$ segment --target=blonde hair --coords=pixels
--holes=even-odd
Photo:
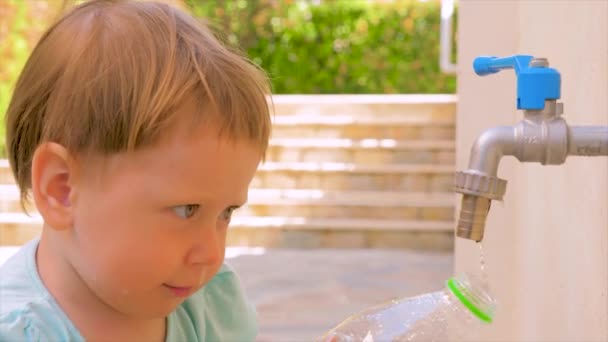
[[[201,109],[197,116],[213,116],[219,120],[222,132],[234,139],[249,139],[260,146],[263,155],[267,147],[271,126],[267,97],[270,93],[269,82],[264,73],[240,54],[225,47],[206,26],[181,10],[162,3],[127,0],[93,0],[75,7],[47,30],[31,54],[18,80],[7,113],[7,151],[12,170],[21,191],[22,203],[26,200],[31,184],[31,163],[34,151],[41,143],[49,141],[61,144],[73,153],[90,152],[106,155],[135,149],[154,142],[170,121],[177,107],[188,98],[195,98]]]

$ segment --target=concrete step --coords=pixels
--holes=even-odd
[[[404,140],[382,139],[352,139],[330,138],[272,138],[266,155],[267,161],[286,162],[343,162],[359,164],[392,164],[396,163],[409,164],[415,163],[438,164],[455,164],[454,140]]]
[[[365,123],[343,123],[337,122],[333,124],[323,123],[299,122],[295,121],[288,125],[273,123],[272,136],[276,138],[303,137],[329,138],[370,139],[425,140],[450,139],[455,139],[455,130],[454,126],[448,125],[443,125],[421,124],[416,126],[403,124],[393,121],[381,121],[374,125]],[[305,119],[309,121],[313,119]]]
[[[13,184],[15,183],[9,163],[7,159],[0,159],[0,184]]]
[[[315,148],[338,149],[378,149],[382,150],[386,149],[391,150],[448,150],[452,151],[456,148],[453,140],[405,140],[383,139],[351,139],[329,138],[270,138],[270,146],[285,148]]]
[[[252,247],[263,246],[267,248],[296,248],[300,249],[335,248],[371,248],[386,249],[390,248],[440,251],[453,251],[454,245],[454,234],[450,231],[431,231],[359,230],[318,230],[294,229],[288,230],[269,228],[248,229],[236,228],[230,228],[227,238],[227,246],[243,246]]]
[[[252,182],[251,188],[302,189],[323,189],[327,191],[394,191],[417,192],[451,192],[453,187],[453,166],[449,165],[407,164],[379,165],[361,165],[350,163],[312,163],[266,162],[261,165]]]
[[[398,242],[401,247],[405,242],[419,245],[420,238],[432,244],[449,245],[451,240],[453,221],[424,221],[380,219],[320,218],[294,217],[248,217],[240,216],[232,220],[228,241],[229,245],[251,246],[258,245],[270,247],[286,246],[315,247],[340,246],[361,247],[372,247],[382,245],[391,244],[388,237],[400,237],[406,241]],[[20,245],[39,235],[41,231],[42,220],[39,215],[28,216],[20,213],[0,213],[0,245]],[[296,240],[287,243],[278,241],[287,238]],[[299,236],[302,240],[298,242],[295,237]],[[345,239],[341,242],[330,240]],[[392,245],[397,247],[396,239]],[[284,234],[285,230],[292,233]],[[412,236],[417,237],[412,240]]]
[[[454,207],[381,207],[359,206],[326,206],[311,204],[289,205],[261,205],[247,205],[240,209],[235,213],[235,217],[244,216],[253,216],[264,217],[268,215],[274,215],[288,217],[304,217],[318,219],[341,217],[347,217],[355,219],[393,219],[416,220],[451,220],[454,216]]]
[[[457,97],[452,95],[363,95],[354,97],[346,95],[283,95],[274,98],[273,138],[303,137],[345,138],[358,139],[370,138],[379,139],[418,139],[422,140],[443,139],[454,139],[455,128],[455,118]]]
[[[439,191],[450,192],[452,187],[454,165],[432,164],[366,164],[330,162],[282,162],[268,161],[261,164],[252,184],[253,188],[320,188],[328,190],[368,190]],[[0,184],[14,184],[14,179],[9,168],[1,166],[7,160],[0,160]]]
[[[401,165],[397,164],[387,165],[380,164],[362,165],[354,163],[336,162],[277,162],[269,161],[261,164],[258,170],[260,172],[290,171],[301,172],[311,172],[340,173],[346,172],[356,174],[365,174],[369,173],[388,174],[423,173],[452,173],[455,167],[451,165],[434,165],[430,164],[424,165]]]
[[[20,202],[20,196],[18,187],[14,184],[0,184],[0,213],[9,212],[18,212],[22,210]]]
[[[314,219],[335,219],[344,218],[368,220],[373,219],[386,219],[419,221],[436,220],[449,221],[453,219],[454,213],[454,195],[449,193],[412,193],[368,191],[327,191],[319,189],[249,189],[248,203],[235,213],[236,222],[244,218],[249,220],[253,217],[267,217],[278,216],[287,218],[294,217],[304,217]],[[0,213],[8,213],[4,216],[8,223],[31,222],[18,213],[22,211],[18,189],[13,185],[0,185]],[[34,206],[30,203],[27,207],[29,213],[35,217],[38,215]]]
[[[399,113],[399,116],[388,116],[376,113],[365,116],[358,116],[348,112],[341,114],[332,113],[323,115],[311,114],[295,114],[274,116],[272,121],[273,125],[281,127],[286,126],[369,126],[373,127],[380,126],[411,126],[415,127],[424,126],[441,126],[454,127],[454,121],[453,116],[447,111],[437,116],[418,113]]]
[[[34,238],[35,237],[40,235],[42,227],[42,218],[36,213],[29,216],[20,212],[10,213],[4,213],[0,213],[0,245],[7,246],[16,246],[21,245]]]
[[[311,204],[325,206],[358,206],[381,207],[393,206],[398,207],[451,207],[454,203],[454,195],[450,193],[413,193],[382,191],[327,191],[323,189],[263,189],[251,188],[248,193],[248,205],[294,205]]]
[[[275,117],[293,116],[298,117],[323,117],[342,118],[347,117],[354,121],[372,119],[371,121],[387,119],[400,120],[404,118],[419,123],[448,122],[454,123],[457,101],[457,96],[441,94],[409,95],[371,95],[282,95],[274,96],[272,101]]]
[[[452,249],[454,197],[450,194],[453,182],[455,118],[457,99],[454,95],[282,95],[273,97],[274,104],[273,131],[266,162],[262,164],[253,181],[248,204],[235,213],[228,238],[228,245],[280,247],[393,247]],[[0,160],[0,245],[20,245],[40,233],[41,219],[31,205],[26,208],[33,213],[31,217],[20,213],[19,194],[6,160]]]
[[[321,218],[385,219],[426,220],[441,220],[448,221],[453,219],[455,198],[453,194],[447,193],[415,193],[364,191],[327,191],[319,189],[250,189],[248,204],[235,213],[235,217],[244,216],[253,216],[262,217],[272,216]]]
[[[232,222],[227,238],[227,244],[231,246],[258,246],[288,248],[407,248],[431,250],[453,250],[454,237],[452,221],[425,221],[374,219],[329,219],[301,217],[264,217],[248,220],[247,225],[241,224],[237,218]]]
[[[454,200],[454,195],[450,193],[433,192],[427,193],[418,193],[383,191],[329,191],[325,189],[260,189],[252,188],[249,192],[249,200],[247,205],[237,211],[237,215],[244,213],[260,216],[278,214],[288,216],[302,216],[375,217],[413,218],[418,219],[447,218],[452,215]],[[0,213],[22,212],[18,188],[13,184],[0,184]],[[29,213],[36,213],[36,209],[32,202],[28,202],[25,207]]]
[[[344,230],[349,231],[353,230],[400,231],[451,231],[453,228],[453,222],[449,221],[422,221],[402,220],[380,219],[362,219],[340,218],[318,218],[296,217],[266,216],[268,217],[248,217],[242,216],[233,218],[231,222],[231,228],[245,228],[249,229],[266,228],[320,230]]]
[[[291,189],[251,188],[248,192],[248,205],[269,205],[280,206],[291,205],[347,206],[390,207],[452,207],[454,202],[454,195],[450,193],[416,193],[385,191],[328,191],[324,189]],[[21,210],[20,195],[17,186],[13,184],[0,184],[0,212],[17,212]],[[28,210],[35,210],[31,205]]]

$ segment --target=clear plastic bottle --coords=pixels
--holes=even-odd
[[[483,326],[492,322],[495,306],[495,302],[488,292],[485,286],[476,278],[469,275],[463,274],[449,279],[444,290],[413,297],[397,299],[365,310],[350,317],[324,335],[317,341],[352,342],[425,341],[425,342],[468,341],[475,339]]]

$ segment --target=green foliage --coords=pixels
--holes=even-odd
[[[4,33],[0,40],[0,113],[5,113],[7,107],[12,86],[25,60],[24,54],[27,53],[27,44],[24,43],[24,39],[22,35],[17,32],[23,31],[24,23],[24,6],[21,6],[21,10],[18,10],[15,5],[15,0],[8,0],[0,5],[0,12],[12,12],[12,16],[4,16],[0,17],[0,32],[6,32],[9,26],[11,30],[8,34]],[[5,124],[0,125],[0,136],[5,137]],[[4,147],[4,141],[0,146]]]
[[[29,54],[42,32],[49,18],[56,13],[55,8],[41,1],[7,0],[0,0],[0,113],[2,120],[0,127],[0,156],[5,156],[4,140],[5,132],[4,115],[8,107],[12,90],[21,70],[25,63]]]
[[[206,19],[229,42],[237,46],[270,74],[273,82],[273,92],[280,93],[454,93],[456,86],[455,77],[443,74],[439,70],[439,43],[440,3],[436,1],[399,0],[386,3],[371,2],[363,0],[325,0],[316,4],[310,1],[246,0],[229,1],[214,0],[185,0],[195,15]]]
[[[395,0],[391,2],[373,2],[362,0],[181,0],[192,13],[208,22],[226,42],[241,50],[269,73],[273,84],[273,92],[278,94],[377,93],[455,93],[456,77],[442,74],[439,69],[439,39],[440,5],[439,0]],[[29,53],[45,27],[56,14],[74,0],[0,0],[0,114],[4,117],[13,87]],[[4,155],[4,135],[5,123],[0,126],[0,156]]]

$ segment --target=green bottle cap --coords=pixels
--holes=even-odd
[[[450,278],[447,282],[447,286],[451,291],[460,301],[467,309],[482,321],[487,323],[491,323],[493,319],[493,307],[491,306],[480,304],[478,300],[476,300],[475,295],[466,290],[459,281],[455,278]]]

